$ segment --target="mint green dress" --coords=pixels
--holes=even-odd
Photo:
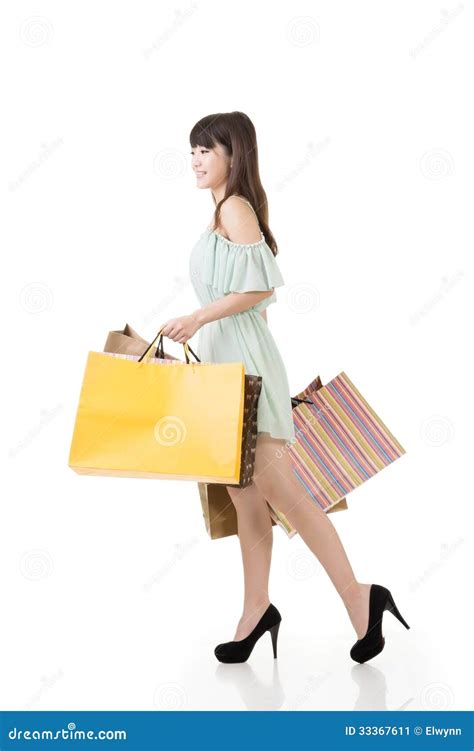
[[[295,438],[290,391],[285,366],[273,336],[261,313],[268,305],[276,301],[276,291],[272,295],[245,311],[204,324],[200,329],[196,354],[202,362],[243,362],[246,374],[262,375],[262,389],[259,397],[257,416],[257,430],[279,439],[291,440]],[[264,239],[252,244],[236,244],[210,229],[206,229],[192,249],[189,265],[191,283],[201,306],[208,304],[232,292],[262,291],[285,285],[274,254]]]

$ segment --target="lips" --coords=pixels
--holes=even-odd
[[[202,172],[196,172],[196,176],[199,177],[197,178],[205,176],[208,173]]]

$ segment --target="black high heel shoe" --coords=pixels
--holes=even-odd
[[[364,637],[358,640],[352,647],[350,653],[351,658],[356,662],[363,663],[379,654],[383,649],[385,645],[385,639],[382,634],[382,624],[383,614],[386,609],[390,612],[404,625],[406,629],[410,628],[400,613],[396,606],[390,591],[386,588],[377,584],[372,584],[370,589],[368,629]]]
[[[274,658],[277,658],[277,641],[279,628],[281,620],[281,615],[274,605],[270,604],[265,612],[250,634],[242,640],[232,641],[220,644],[215,648],[214,653],[219,661],[225,663],[238,663],[245,662],[250,655],[258,639],[268,630],[271,634]]]

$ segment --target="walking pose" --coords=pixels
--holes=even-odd
[[[285,284],[276,260],[278,248],[268,223],[268,204],[259,174],[256,132],[252,121],[241,111],[206,116],[197,122],[190,132],[192,163],[198,189],[210,189],[215,207],[213,218],[193,248],[190,259],[190,276],[200,307],[191,314],[168,320],[162,327],[162,334],[182,344],[199,332],[197,357],[204,362],[244,362],[246,374],[262,375],[262,387],[258,402],[257,421],[258,432],[253,480],[247,488],[227,487],[236,510],[244,576],[244,598],[242,614],[232,640],[218,645],[214,652],[220,662],[245,662],[257,641],[267,630],[272,636],[273,656],[277,658],[277,640],[281,617],[277,608],[270,602],[268,589],[273,539],[272,526],[266,499],[286,516],[324,568],[343,602],[357,637],[349,656],[361,664],[382,652],[385,644],[382,628],[383,612],[389,609],[408,630],[408,625],[398,611],[390,591],[382,585],[358,582],[338,534],[327,514],[317,506],[295,476],[285,443],[295,438],[290,392],[285,365],[267,323],[266,307],[276,301],[275,288]]]

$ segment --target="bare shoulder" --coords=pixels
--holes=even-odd
[[[262,238],[257,219],[251,207],[243,200],[236,196],[231,196],[224,201],[221,207],[220,216],[220,221],[222,232],[230,241],[240,244],[250,244],[259,242]]]

